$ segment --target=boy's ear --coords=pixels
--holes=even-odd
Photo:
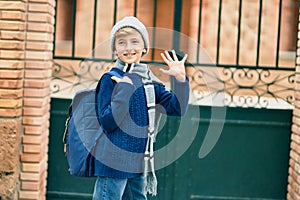
[[[147,51],[145,48],[141,51],[144,53],[148,52]]]

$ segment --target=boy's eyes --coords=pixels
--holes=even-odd
[[[125,41],[119,40],[118,43],[120,45],[124,45],[125,43]]]
[[[126,43],[126,41],[124,40],[118,40],[117,44],[118,42],[118,45],[125,45]],[[134,44],[138,44],[141,42],[139,40],[135,39],[134,39],[130,41],[130,42]]]
[[[136,44],[140,42],[137,40],[132,40],[132,43]]]

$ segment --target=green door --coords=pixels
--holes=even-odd
[[[224,108],[190,105],[188,113],[182,120],[174,117],[168,117],[157,138],[156,150],[167,149],[159,154],[160,158],[166,159],[165,167],[157,170],[159,185],[158,195],[149,199],[168,200],[211,199],[286,199],[290,140],[292,110],[241,108],[225,108],[226,114],[224,119],[212,117],[213,110],[223,112]],[[70,100],[52,98],[51,105],[50,134],[47,191],[47,200],[58,200],[91,199],[95,178],[81,178],[69,176],[67,162],[63,152],[62,138],[65,121]],[[199,156],[199,149],[205,145],[203,141],[207,134],[215,134],[208,131],[216,126],[221,127],[220,137],[215,138],[216,144],[212,141],[213,149],[205,156]]]

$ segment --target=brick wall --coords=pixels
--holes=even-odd
[[[0,197],[3,199],[45,199],[47,170],[47,165],[49,114],[51,68],[54,15],[55,0],[0,0],[0,139]]]
[[[292,132],[291,141],[290,162],[288,182],[288,190],[287,199],[290,200],[296,200],[300,199],[300,56],[300,36],[298,31],[297,55],[296,64],[295,92],[295,107],[293,113],[293,119]],[[298,27],[300,27],[300,23],[299,22]],[[300,17],[300,11],[299,13],[299,19]]]
[[[25,63],[24,56],[25,42],[24,44],[25,34],[26,3],[22,1],[0,1],[0,83],[0,161],[0,196],[3,199],[17,199],[18,191],[19,165],[19,153],[22,128],[23,78]]]

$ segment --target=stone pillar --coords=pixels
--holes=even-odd
[[[51,71],[52,61],[54,12],[55,0],[16,0],[6,1],[0,1],[1,12],[0,10],[0,138],[0,178],[0,197],[3,199],[45,199],[46,187],[47,168],[48,136],[50,100],[50,89]]]
[[[300,39],[299,30],[298,32],[297,54],[296,65],[295,90],[295,103],[294,101],[295,107],[293,113],[293,118],[292,122],[293,122],[292,128],[291,141],[290,159],[289,163],[290,165],[289,169],[288,186],[288,190],[287,199],[290,200],[295,200],[300,199],[300,56],[300,42],[299,37]],[[298,17],[300,17],[300,13],[299,11]],[[300,26],[300,23],[297,25]]]

